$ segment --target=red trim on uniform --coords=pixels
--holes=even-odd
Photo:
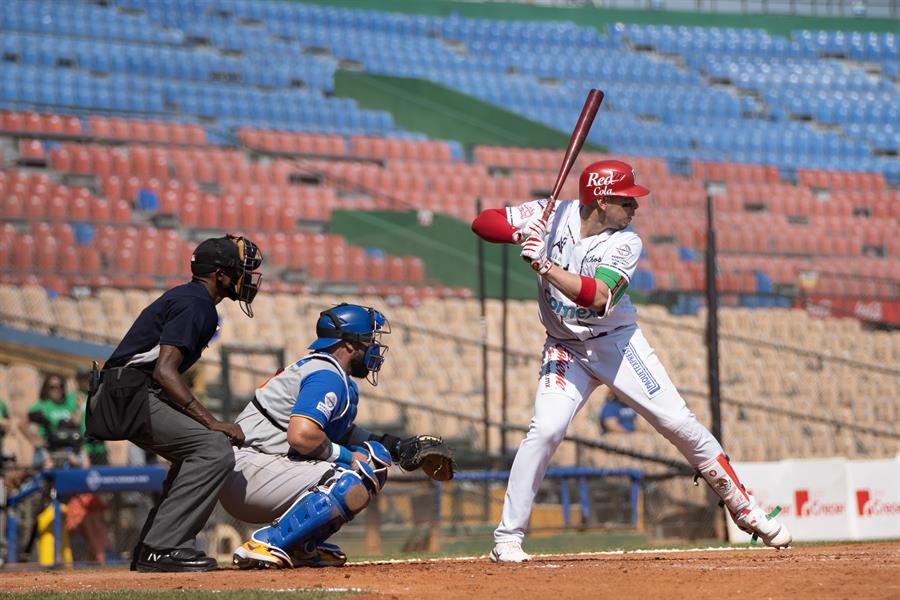
[[[728,460],[723,453],[716,457],[717,461],[723,469],[731,478],[735,486],[749,503],[750,499],[733,469]]]
[[[518,230],[508,222],[505,209],[501,208],[493,208],[484,210],[476,217],[471,226],[473,232],[480,237],[485,240],[492,243],[514,243],[513,234]]]
[[[590,307],[595,301],[597,285],[597,281],[595,278],[582,275],[580,275],[581,285],[578,296],[575,298],[574,302],[578,305],[584,307]]]

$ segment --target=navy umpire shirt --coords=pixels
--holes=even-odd
[[[131,366],[152,373],[162,344],[177,346],[185,356],[178,369],[182,374],[197,361],[215,333],[218,323],[218,314],[212,299],[204,283],[193,281],[168,290],[142,311],[104,366],[108,368]]]

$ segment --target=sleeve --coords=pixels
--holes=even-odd
[[[300,385],[300,389],[291,414],[306,418],[316,423],[323,429],[330,421],[333,415],[339,414],[341,405],[348,401],[345,397],[345,385],[343,379],[335,372],[327,369],[323,369],[314,372],[304,378]]]
[[[546,198],[541,200],[529,201],[518,206],[505,208],[507,221],[514,227],[518,229],[522,228],[534,215],[542,213],[547,202]]]
[[[594,277],[606,284],[610,292],[603,315],[608,315],[626,292],[637,265],[642,249],[642,243],[639,236],[633,233],[611,245],[602,258],[601,263],[595,271]]]
[[[205,337],[210,328],[214,331],[214,324],[209,322],[215,311],[210,312],[207,307],[195,301],[186,299],[178,299],[172,301],[166,312],[165,319],[160,336],[159,343],[178,347],[188,354],[202,350],[208,341]]]

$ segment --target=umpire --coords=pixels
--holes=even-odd
[[[102,440],[126,439],[169,460],[171,464],[160,499],[148,515],[132,558],[131,570],[154,572],[210,571],[217,568],[217,561],[194,548],[194,536],[203,528],[215,506],[220,488],[235,464],[231,445],[242,446],[245,435],[238,424],[217,420],[191,392],[181,375],[197,361],[219,326],[216,305],[225,298],[238,302],[247,316],[253,317],[250,305],[258,292],[261,275],[254,272],[262,264],[262,254],[249,239],[229,236],[204,240],[195,250],[191,259],[192,281],[170,289],[143,310],[95,378],[86,418],[87,434]]]

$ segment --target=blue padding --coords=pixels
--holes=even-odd
[[[350,511],[345,500],[349,494],[360,488],[369,493],[360,475],[353,471],[343,469],[339,469],[332,480],[324,485],[315,487],[301,495],[282,516],[277,519],[272,525],[259,529],[252,534],[251,539],[266,544],[270,551],[284,559],[288,564],[292,563],[289,554],[292,549],[302,547],[311,542],[318,543],[323,541],[339,530],[342,525],[352,520],[356,513]]]

